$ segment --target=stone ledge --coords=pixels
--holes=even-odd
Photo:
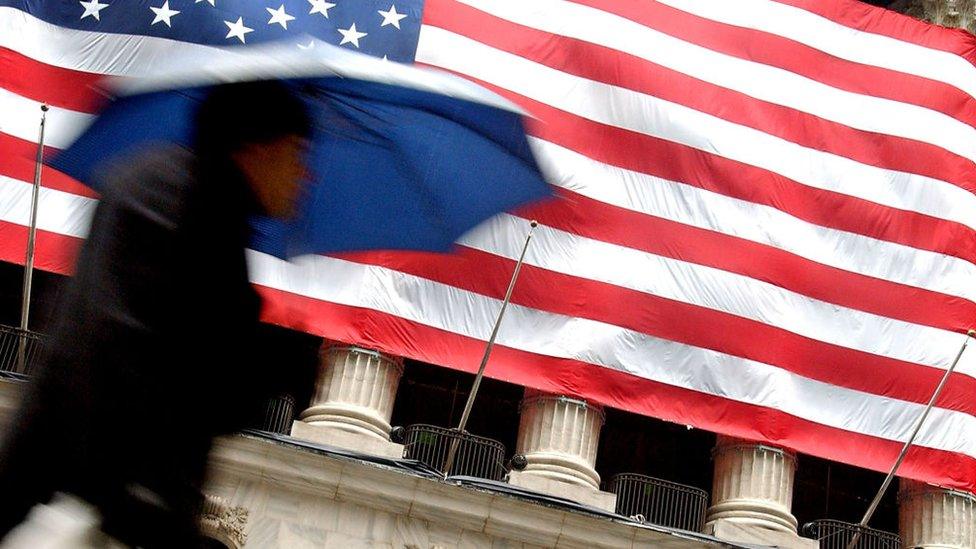
[[[819,545],[818,541],[801,537],[796,534],[771,529],[749,524],[744,524],[729,520],[720,519],[706,524],[706,533],[730,542],[768,546],[786,549],[817,549]]]
[[[530,490],[566,499],[607,511],[614,512],[616,505],[616,494],[605,492],[590,488],[528,474],[518,471],[511,471],[507,480],[509,484]]]
[[[373,437],[355,433],[338,428],[310,424],[303,421],[294,421],[291,430],[292,437],[310,442],[352,450],[370,455],[399,459],[403,457],[403,445],[398,444]]]
[[[454,483],[439,479],[416,476],[388,466],[339,456],[323,455],[312,450],[250,436],[234,436],[218,439],[211,458],[212,494],[229,497],[218,488],[234,485],[234,477],[296,490],[323,498],[374,508],[433,523],[460,526],[466,531],[505,536],[515,541],[562,547],[592,547],[593,539],[613,540],[618,547],[631,548],[652,546],[682,548],[746,547],[734,542],[725,542],[698,534],[670,531],[660,527],[646,526],[526,500],[512,495]],[[473,515],[486,512],[483,521]]]

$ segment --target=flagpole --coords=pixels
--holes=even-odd
[[[538,224],[534,219],[530,223],[530,228],[525,240],[507,289],[499,312],[497,316],[489,339],[486,346],[481,362],[456,430],[459,437],[464,432],[484,375],[485,369],[495,342],[504,314],[509,303],[534,231]],[[443,472],[445,477],[450,475],[459,443],[459,439],[455,437],[452,442],[444,463]]]
[[[847,546],[847,549],[854,549],[863,531],[869,522],[894,478],[930,411],[943,390],[960,359],[971,337],[976,336],[976,331],[969,330],[954,360],[946,371],[931,397],[927,405],[917,420],[910,436],[903,446],[899,455],[859,524],[858,529],[851,541]]]
[[[24,333],[28,330],[31,292],[35,251],[38,206],[42,169],[44,140],[46,121],[46,115],[49,109],[48,105],[42,104],[36,155],[29,223],[29,230],[26,254],[22,298],[22,306],[20,324],[21,335],[19,333],[18,360],[19,372],[26,373],[26,344],[27,340]]]

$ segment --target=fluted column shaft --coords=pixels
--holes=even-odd
[[[797,530],[797,522],[791,511],[796,457],[792,452],[769,446],[720,436],[713,454],[715,466],[712,496],[712,505],[709,509],[707,520],[710,524],[721,520],[795,534]]]
[[[300,414],[300,420],[311,425],[332,428],[389,442],[390,422],[398,385],[403,369],[402,359],[397,359],[378,352],[351,346],[334,346],[323,348],[320,371],[310,407]]]
[[[968,493],[946,489],[940,487],[906,479],[901,479],[899,497],[899,528],[904,548],[976,548],[976,497]]]
[[[596,460],[600,433],[605,417],[602,407],[576,399],[527,390],[521,406],[521,415],[516,452],[525,456],[527,465],[523,473],[599,490],[600,478],[594,467]]]

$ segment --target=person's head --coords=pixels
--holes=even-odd
[[[204,161],[219,164],[230,160],[246,178],[254,194],[267,214],[279,218],[292,217],[306,174],[305,157],[312,128],[305,103],[285,84],[272,81],[256,81],[217,86],[211,90],[201,104],[197,113],[194,149]]]

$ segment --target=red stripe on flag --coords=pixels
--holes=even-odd
[[[539,355],[496,345],[486,373],[490,377],[511,383],[550,392],[582,397],[620,409],[748,439],[763,440],[818,456],[880,471],[887,471],[901,449],[901,443],[821,425],[779,411],[660,383],[611,369],[581,362]],[[381,312],[320,301],[264,287],[258,288],[266,299],[263,316],[266,321],[320,335],[329,339],[363,345],[385,352],[469,372],[475,372],[484,351],[485,342],[437,329]],[[971,491],[976,490],[976,460],[965,455],[915,446],[900,471],[903,476]]]
[[[526,218],[539,220],[542,224],[586,237],[692,263],[709,266],[761,280],[819,300],[899,320],[963,333],[976,326],[976,303],[957,297],[855,273],[812,261],[781,249],[736,237],[609,205],[566,190],[559,190],[563,200],[553,200],[524,210],[521,214]]]
[[[591,319],[656,337],[776,366],[808,378],[868,393],[925,404],[944,373],[941,369],[888,358],[811,339],[774,326],[704,307],[681,302],[606,283],[555,272],[525,264],[512,297],[512,303],[565,316]],[[376,252],[342,255],[343,259],[387,268],[501,300],[515,264],[512,260],[465,247],[460,253],[447,256],[406,252]],[[976,404],[971,397],[976,389],[976,379],[958,374],[940,399],[939,407],[976,414]],[[905,383],[891,384],[890,378],[902,379]]]
[[[574,0],[575,2],[609,12],[683,40],[700,45],[711,50],[768,65],[778,67],[840,89],[922,106],[961,120],[976,127],[976,103],[968,94],[948,84],[918,76],[871,65],[862,64],[836,57],[791,39],[758,30],[729,25],[691,14],[658,2],[637,3],[619,2],[612,0]]]
[[[886,36],[936,50],[948,52],[960,56],[976,66],[976,38],[965,30],[937,27],[909,16],[856,0],[772,0],[783,4],[793,6],[818,15],[848,27]]]
[[[42,230],[38,230],[36,234],[35,268],[46,271],[68,275],[73,274],[75,261],[84,240]],[[6,222],[0,221],[0,261],[24,265],[26,260],[27,241],[29,231],[28,227]]]
[[[0,87],[21,96],[62,108],[89,113],[95,112],[104,97],[96,88],[97,83],[104,79],[103,75],[67,69],[46,64],[23,55],[10,49],[0,47]]]
[[[854,197],[804,185],[776,173],[677,143],[598,123],[552,107],[480,80],[465,76],[520,105],[537,119],[529,121],[531,134],[601,162],[626,169],[684,183],[734,198],[772,207],[814,224],[960,258],[976,264],[976,231],[962,224],[911,211],[897,209]]]
[[[762,101],[742,93],[708,83],[637,57],[596,44],[548,33],[506,21],[452,0],[431,0],[435,6],[429,8],[424,23],[462,35],[487,45],[576,76],[640,92],[697,110],[811,148],[850,158],[859,162],[888,169],[927,176],[955,184],[971,192],[976,191],[976,167],[972,161],[934,145],[910,139],[860,130],[787,107]],[[898,76],[888,75],[884,85],[893,89],[899,85]]]
[[[22,181],[33,182],[36,163],[37,144],[0,132],[0,174]],[[97,193],[92,189],[63,173],[44,164],[41,174],[41,183],[43,187],[91,198],[97,198]],[[47,157],[57,152],[57,150],[46,146],[43,154]]]

